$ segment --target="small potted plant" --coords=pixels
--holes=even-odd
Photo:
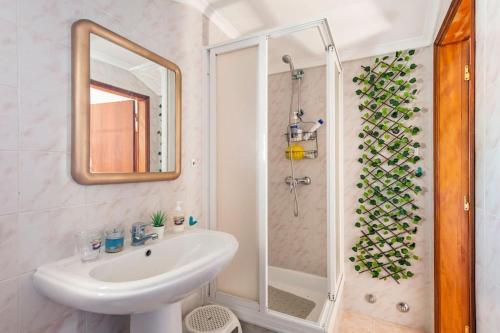
[[[158,239],[162,239],[164,235],[165,229],[166,215],[161,211],[157,211],[151,215],[151,218],[153,230],[157,235],[158,233]]]

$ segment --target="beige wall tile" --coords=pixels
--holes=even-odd
[[[294,161],[295,177],[309,176],[313,180],[310,186],[299,185],[297,192],[299,200],[299,217],[293,217],[293,199],[289,186],[285,184],[284,179],[290,175],[290,161],[285,158],[287,143],[285,134],[287,130],[291,93],[291,81],[289,72],[270,75],[268,83],[269,164],[269,195],[269,265],[308,273],[320,276],[327,276],[327,233],[326,196],[326,131],[324,126],[318,130],[319,153],[317,159]],[[314,122],[321,118],[326,121],[326,70],[325,66],[306,69],[301,88],[301,106],[305,112],[304,121]],[[297,106],[297,90],[295,90],[295,99],[294,106]]]
[[[16,213],[18,209],[18,151],[0,151],[0,215],[5,214]]]
[[[0,237],[0,290],[8,279],[19,279],[19,305],[10,303],[4,309],[0,300],[0,332],[47,333],[115,333],[128,331],[128,316],[92,316],[54,303],[39,294],[33,287],[31,281],[33,270],[42,264],[73,254],[74,236],[76,230],[95,227],[103,228],[121,223],[128,225],[139,220],[146,220],[154,209],[173,210],[176,200],[185,200],[187,213],[195,215],[203,223],[201,203],[201,167],[192,168],[189,163],[193,157],[201,162],[201,114],[202,44],[209,34],[222,36],[212,24],[203,24],[206,20],[196,9],[167,0],[139,0],[126,2],[109,0],[76,1],[58,0],[0,0],[0,94],[3,98],[0,102]],[[180,65],[183,72],[183,172],[178,180],[170,182],[93,186],[81,186],[73,181],[70,174],[71,68],[70,38],[71,24],[79,18],[88,18],[147,47]]]
[[[19,177],[20,181],[19,187],[20,195],[20,211],[27,211],[79,205],[84,204],[84,187],[76,183],[70,176],[70,166],[69,155],[65,152],[24,151],[20,153]]]
[[[17,76],[17,66],[18,62],[17,57],[17,28],[16,24],[5,19],[0,19],[0,73],[3,73],[0,77],[0,84],[8,85],[13,87],[17,86],[18,81]],[[11,16],[7,12],[5,16]],[[9,12],[10,9],[6,8]]]
[[[2,133],[2,139],[0,142],[0,150],[18,150],[18,101],[17,88],[5,85],[0,85],[0,95],[2,98],[0,101],[0,119],[3,119],[0,123],[0,133]]]
[[[492,0],[476,1],[476,36],[477,40],[476,51],[476,137],[476,215],[475,225],[476,229],[476,294],[477,332],[495,332],[500,331],[500,308],[498,300],[500,296],[500,270],[498,265],[499,261],[496,254],[498,247],[498,235],[500,224],[500,194],[499,190],[500,182],[500,146],[500,110],[498,102],[500,95],[498,88],[500,68],[498,62],[500,55],[500,26],[498,18],[500,14],[500,7],[498,1]]]
[[[5,333],[18,333],[18,281],[17,277],[9,280],[0,281],[0,332]]]

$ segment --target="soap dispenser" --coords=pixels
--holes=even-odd
[[[176,207],[172,215],[173,223],[173,230],[175,233],[182,232],[184,231],[185,225],[184,226],[185,220],[185,214],[182,206],[184,202],[180,201],[176,201]]]

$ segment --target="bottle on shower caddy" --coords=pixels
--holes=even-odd
[[[293,141],[301,140],[303,131],[302,130],[300,124],[299,122],[290,124],[290,130],[292,142]]]
[[[305,140],[309,140],[309,139],[313,134],[314,133],[324,124],[324,121],[322,119],[318,119],[318,121],[304,134],[303,139]]]
[[[298,141],[302,139],[303,131],[301,127],[301,120],[299,114],[298,114],[301,110],[293,113],[293,119],[292,117],[291,122],[289,125],[290,130],[290,134],[292,141]]]

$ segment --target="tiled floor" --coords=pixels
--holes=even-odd
[[[341,315],[339,325],[337,331],[331,333],[426,333],[423,331],[402,326],[368,316],[357,313],[345,311]],[[257,326],[242,322],[243,333],[277,333]]]
[[[267,329],[251,324],[245,322],[241,322],[242,329],[243,333],[277,333]]]
[[[336,333],[425,333],[424,331],[397,325],[393,323],[357,313],[347,311],[343,311],[341,315],[339,326]]]

